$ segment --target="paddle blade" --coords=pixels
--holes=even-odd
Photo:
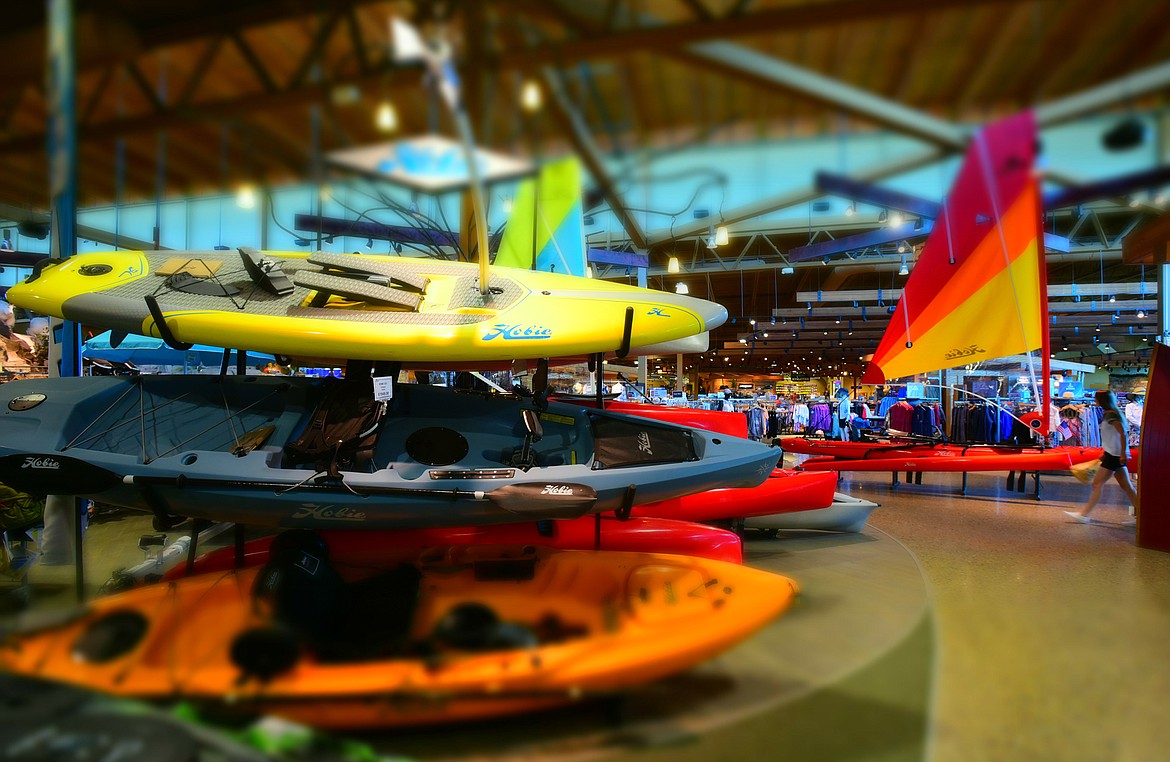
[[[487,493],[485,497],[498,507],[527,519],[551,519],[576,518],[591,512],[597,501],[597,494],[593,488],[579,483],[551,482],[536,482],[505,486]]]
[[[80,460],[59,455],[23,454],[0,457],[0,481],[15,489],[39,495],[62,494],[62,489],[68,489],[67,494],[87,495],[101,492],[120,484],[122,480],[120,476],[107,470]]]

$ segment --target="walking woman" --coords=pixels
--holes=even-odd
[[[1111,475],[1123,489],[1136,510],[1138,501],[1136,493],[1130,481],[1126,465],[1129,453],[1123,419],[1117,400],[1113,392],[1102,390],[1095,393],[1095,403],[1105,411],[1101,424],[1101,435],[1104,452],[1099,467],[1092,481],[1092,490],[1086,505],[1080,512],[1066,511],[1068,515],[1083,523],[1090,523],[1089,515],[1099,500],[1102,488]]]

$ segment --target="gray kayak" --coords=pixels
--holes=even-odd
[[[0,482],[37,494],[73,494],[155,513],[271,526],[401,528],[468,525],[572,517],[664,500],[717,487],[752,487],[763,482],[777,462],[778,450],[747,440],[554,401],[538,407],[533,399],[408,384],[394,385],[392,400],[376,402],[369,382],[254,376],[144,376],[25,380],[0,386]]]
[[[871,512],[880,506],[876,503],[837,492],[831,505],[825,508],[767,515],[745,519],[745,529],[774,531],[783,530],[817,530],[847,532],[860,532],[864,527]]]

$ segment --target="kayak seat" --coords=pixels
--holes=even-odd
[[[440,618],[431,634],[432,644],[440,648],[476,652],[536,647],[539,643],[532,629],[520,623],[501,621],[495,611],[486,605],[478,602],[466,602],[454,606]]]
[[[364,384],[343,382],[332,387],[324,396],[301,434],[285,446],[285,467],[292,468],[308,464],[320,471],[326,471],[334,478],[339,478],[341,471],[370,471],[385,410],[385,403],[373,399],[373,390]]]
[[[293,529],[278,534],[271,547],[269,560],[256,579],[253,592],[257,598],[267,602],[277,624],[290,630],[324,662],[346,662],[399,653],[406,649],[419,598],[421,574],[412,564],[401,564],[389,570],[348,584],[330,563],[328,546],[319,535],[311,530]]]
[[[370,659],[405,653],[410,650],[410,635],[417,610],[421,586],[421,574],[416,566],[403,563],[389,570],[350,584],[347,593],[350,607],[345,615],[341,634],[328,644],[323,644],[317,651],[322,661],[339,662]]]
[[[255,579],[252,592],[255,598],[266,603],[275,621],[287,627],[315,648],[333,641],[343,630],[343,618],[350,605],[347,585],[330,563],[328,547],[316,532],[309,530],[293,529],[278,534],[271,545],[269,559]]]

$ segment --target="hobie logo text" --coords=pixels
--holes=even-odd
[[[497,324],[483,337],[483,341],[489,341],[498,337],[507,340],[527,340],[550,339],[553,330],[539,326],[529,326]]]
[[[945,356],[946,359],[951,360],[971,357],[987,351],[974,343],[966,347],[960,347],[950,350]]]
[[[27,457],[21,468],[45,469],[52,470],[60,470],[60,462],[52,458],[47,458]]]
[[[363,512],[344,507],[332,506],[302,505],[298,511],[290,517],[295,520],[310,519],[316,520],[349,521],[364,522],[367,515]]]
[[[638,434],[637,437],[638,449],[644,453],[652,456],[653,454],[649,436],[647,432],[643,431]]]
[[[565,485],[546,485],[540,494],[555,495],[563,495],[572,496],[574,492],[573,488]]]

